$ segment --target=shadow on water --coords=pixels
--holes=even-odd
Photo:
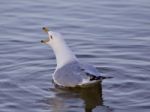
[[[105,112],[112,112],[111,108],[108,107],[110,106],[106,106],[103,104],[102,89],[102,85],[101,83],[97,83],[89,87],[83,88],[78,87],[74,89],[75,88],[68,88],[63,89],[57,88],[55,91],[55,97],[46,99],[48,100],[45,102],[49,104],[53,107],[51,109],[55,112],[68,112],[72,111],[75,112],[79,112],[84,109],[84,112],[100,112],[98,111]]]

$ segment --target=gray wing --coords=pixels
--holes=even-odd
[[[110,77],[106,77],[101,75],[97,69],[93,66],[89,64],[84,63],[80,63],[80,68],[81,66],[82,71],[84,71],[89,78],[90,81],[96,80],[100,80],[108,78],[112,78]]]
[[[101,76],[99,72],[96,68],[91,65],[83,63],[76,62],[72,62],[72,63],[67,64],[61,68],[56,70],[54,74],[53,75],[53,79],[56,84],[64,86],[75,86],[83,83],[85,82],[83,81],[88,82],[95,80],[100,80],[106,78],[102,76]]]
[[[59,85],[66,86],[75,86],[81,83],[82,83],[83,79],[88,80],[89,77],[85,73],[80,67],[79,63],[75,62],[71,63],[70,63],[66,65],[59,69],[57,69],[53,75],[54,82]]]
[[[114,78],[110,76],[105,76],[101,75],[99,71],[93,66],[89,64],[81,63],[80,64],[80,65],[82,69],[90,78],[89,77],[90,81],[96,80],[100,80]]]
[[[93,66],[89,64],[85,63],[80,63],[80,66],[82,69],[83,70],[87,73],[93,75],[97,77],[101,76],[99,71]]]

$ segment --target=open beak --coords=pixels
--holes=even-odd
[[[40,40],[42,41],[40,42],[45,44],[49,41],[51,40],[49,38],[45,40]],[[42,28],[44,32],[48,33],[48,31],[49,31],[47,27],[44,27]]]
[[[44,27],[42,28],[44,32],[48,33],[48,31],[49,31],[47,27]]]

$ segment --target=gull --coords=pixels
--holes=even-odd
[[[56,59],[57,65],[55,70],[53,74],[52,73],[52,78],[55,85],[62,87],[73,87],[84,86],[84,87],[101,81],[101,80],[105,78],[105,77],[100,75],[99,71],[93,66],[89,64],[85,63],[81,63],[78,59],[73,53],[69,47],[68,47],[61,34],[51,31],[49,31],[47,27],[43,27],[43,29],[47,34],[48,32],[48,39],[42,40],[41,39],[41,43],[43,43],[51,47],[52,47],[53,50],[56,57]]]

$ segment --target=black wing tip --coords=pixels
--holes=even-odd
[[[110,79],[114,77],[109,77],[101,76],[95,77],[97,76],[90,76],[90,81],[97,80],[99,80]]]

